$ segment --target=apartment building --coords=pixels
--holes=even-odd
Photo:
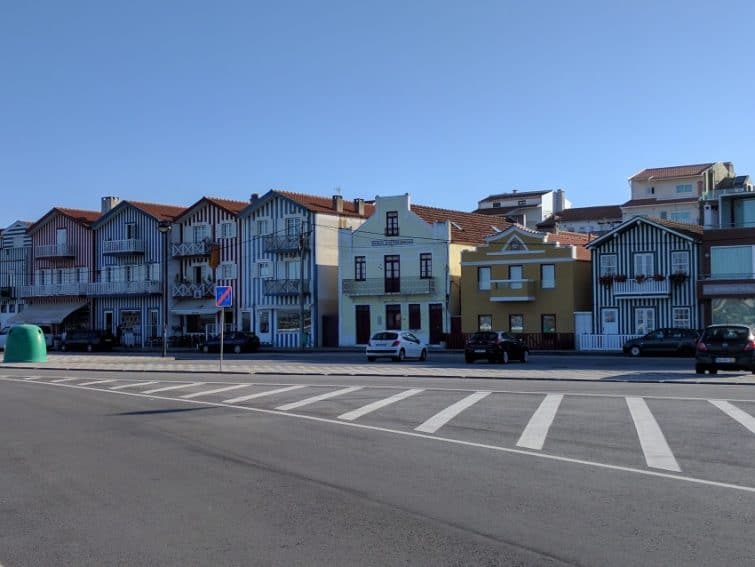
[[[508,221],[532,228],[552,215],[560,213],[565,210],[571,208],[571,203],[567,198],[563,189],[547,190],[525,191],[514,190],[510,192],[490,195],[478,202],[478,207],[474,212],[478,214],[484,214],[504,217]]]

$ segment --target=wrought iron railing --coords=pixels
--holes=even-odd
[[[288,295],[299,295],[301,285],[301,281],[298,279],[270,279],[266,280],[263,280],[263,293],[267,295],[281,296]],[[308,278],[303,280],[305,294],[309,293],[309,282]]]
[[[75,256],[74,247],[70,244],[55,244],[51,245],[39,245],[35,247],[35,257],[39,258],[62,257],[70,257]]]
[[[309,234],[303,233],[302,234],[282,235],[268,235],[262,237],[262,246],[264,252],[298,252],[301,246],[305,250],[310,249]]]
[[[198,242],[185,242],[174,244],[172,245],[171,252],[173,257],[183,257],[194,256],[209,255],[210,253],[212,244],[208,241],[202,241]]]

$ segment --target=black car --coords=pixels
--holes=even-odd
[[[719,369],[726,370],[745,370],[755,374],[755,336],[751,327],[744,324],[721,324],[707,326],[697,344],[695,370],[697,374],[703,374],[706,370],[711,374],[716,374]]]
[[[521,339],[502,331],[480,331],[472,334],[466,341],[464,354],[466,363],[471,363],[480,358],[486,359],[491,363],[496,362],[507,363],[511,360],[519,360],[526,363],[529,358],[529,348]]]
[[[89,352],[94,351],[107,351],[111,350],[114,344],[115,340],[114,336],[110,333],[94,330],[77,330],[64,333],[65,337],[61,342],[60,348],[62,351],[77,350],[81,350]]]
[[[223,335],[223,351],[236,353],[247,352],[254,352],[258,350],[260,345],[260,339],[255,333],[251,332],[233,331]],[[219,352],[220,348],[220,336],[218,335],[208,339],[202,346],[203,352]]]
[[[696,344],[699,337],[699,332],[693,329],[683,328],[661,328],[653,331],[641,337],[626,341],[623,346],[624,354],[634,356],[658,354],[671,355],[691,355],[695,354]]]

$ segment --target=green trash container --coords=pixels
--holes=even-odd
[[[45,337],[44,333],[41,328],[35,325],[25,325],[12,326],[8,334],[5,350],[4,358],[4,362],[47,362],[47,351]]]

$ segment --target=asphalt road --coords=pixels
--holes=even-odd
[[[0,373],[0,441],[4,449],[0,471],[0,565],[42,565],[750,565],[755,554],[755,388],[748,386],[438,379],[425,377],[315,376],[211,376],[161,373],[30,371],[1,368]]]

